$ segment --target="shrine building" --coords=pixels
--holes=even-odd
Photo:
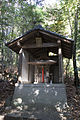
[[[70,59],[72,58],[73,48],[73,43],[74,41],[63,36],[54,32],[49,31],[44,29],[40,24],[33,29],[26,32],[25,34],[18,38],[12,41],[7,43],[6,46],[7,46],[11,49],[18,54],[19,54],[19,74],[19,79],[21,79],[21,82],[24,83],[62,83],[64,82],[63,67],[63,59],[64,57]]]

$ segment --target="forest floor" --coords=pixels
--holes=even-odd
[[[65,82],[67,95],[68,105],[69,105],[68,112],[70,114],[71,120],[80,120],[80,88],[79,88],[77,93],[76,89],[73,84],[73,80],[67,80],[70,82]],[[14,90],[14,84],[13,84],[7,81],[5,82],[3,82],[1,80],[0,85],[0,115],[4,115],[5,114],[7,109],[6,110],[5,104],[6,98],[11,95],[13,94]]]
[[[75,120],[80,120],[80,86],[76,91],[76,89],[73,83],[74,83],[73,80],[69,79],[68,81],[70,81],[65,83],[66,85],[67,101],[69,106],[68,112],[70,113],[72,119]]]

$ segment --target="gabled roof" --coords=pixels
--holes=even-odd
[[[16,39],[7,43],[6,46],[7,46],[11,49],[17,53],[19,53],[19,50],[22,48],[16,43],[21,42],[19,43],[24,44],[26,42],[28,46],[28,44],[32,44],[35,38],[35,37],[39,36],[43,38],[41,39],[43,39],[49,43],[51,42],[51,43],[58,40],[61,40],[61,44],[63,56],[67,58],[71,58],[72,56],[73,46],[73,42],[75,42],[71,39],[68,39],[68,38],[62,35],[55,33],[57,32],[52,32],[44,29],[41,25],[37,25],[39,26],[34,27],[34,29],[28,31],[23,35]],[[51,49],[53,50],[52,47]]]

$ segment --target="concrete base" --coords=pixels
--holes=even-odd
[[[12,107],[17,109],[18,111],[17,113],[13,113],[12,116],[18,115],[16,116],[21,117],[19,116],[23,117],[21,118],[22,120],[25,116],[26,119],[31,119],[36,120],[34,119],[45,120],[63,120],[62,117],[64,116],[63,111],[66,108],[67,104],[67,100],[66,96],[65,85],[63,84],[26,84],[22,84],[15,87],[15,89],[12,103]],[[8,116],[10,116],[9,114]],[[7,118],[6,120],[8,120]],[[66,113],[65,114],[66,116]]]

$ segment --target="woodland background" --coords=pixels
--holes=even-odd
[[[73,56],[72,60],[71,60],[64,58],[64,73],[66,77],[74,77],[75,84],[76,85],[78,85],[80,76],[79,70],[80,72],[80,1],[78,0],[57,0],[52,4],[46,4],[46,0],[3,0],[1,1],[0,2],[0,79],[4,79],[7,80],[12,78],[13,77],[17,77],[18,73],[17,74],[18,59],[18,55],[11,50],[5,46],[5,42],[6,43],[20,36],[29,30],[33,28],[35,27],[33,26],[40,24],[47,30],[53,31],[68,37],[74,40],[74,47]]]
[[[5,102],[7,98],[13,95],[14,91],[14,84],[17,80],[18,74],[17,69],[18,71],[18,55],[7,47],[4,44],[15,39],[34,27],[36,25],[40,24],[47,30],[53,31],[68,37],[74,40],[74,46],[73,56],[71,60],[64,58],[64,69],[65,83],[66,87],[67,99],[69,107],[67,111],[69,113],[70,117],[70,119],[77,120],[79,120],[80,118],[80,70],[80,0],[54,0],[53,1],[57,1],[49,4],[49,3],[51,0],[47,0],[49,2],[47,3],[46,0],[6,0],[0,0],[0,114],[5,115],[3,114],[7,112],[9,113],[10,112],[9,108],[6,108],[5,106]]]

